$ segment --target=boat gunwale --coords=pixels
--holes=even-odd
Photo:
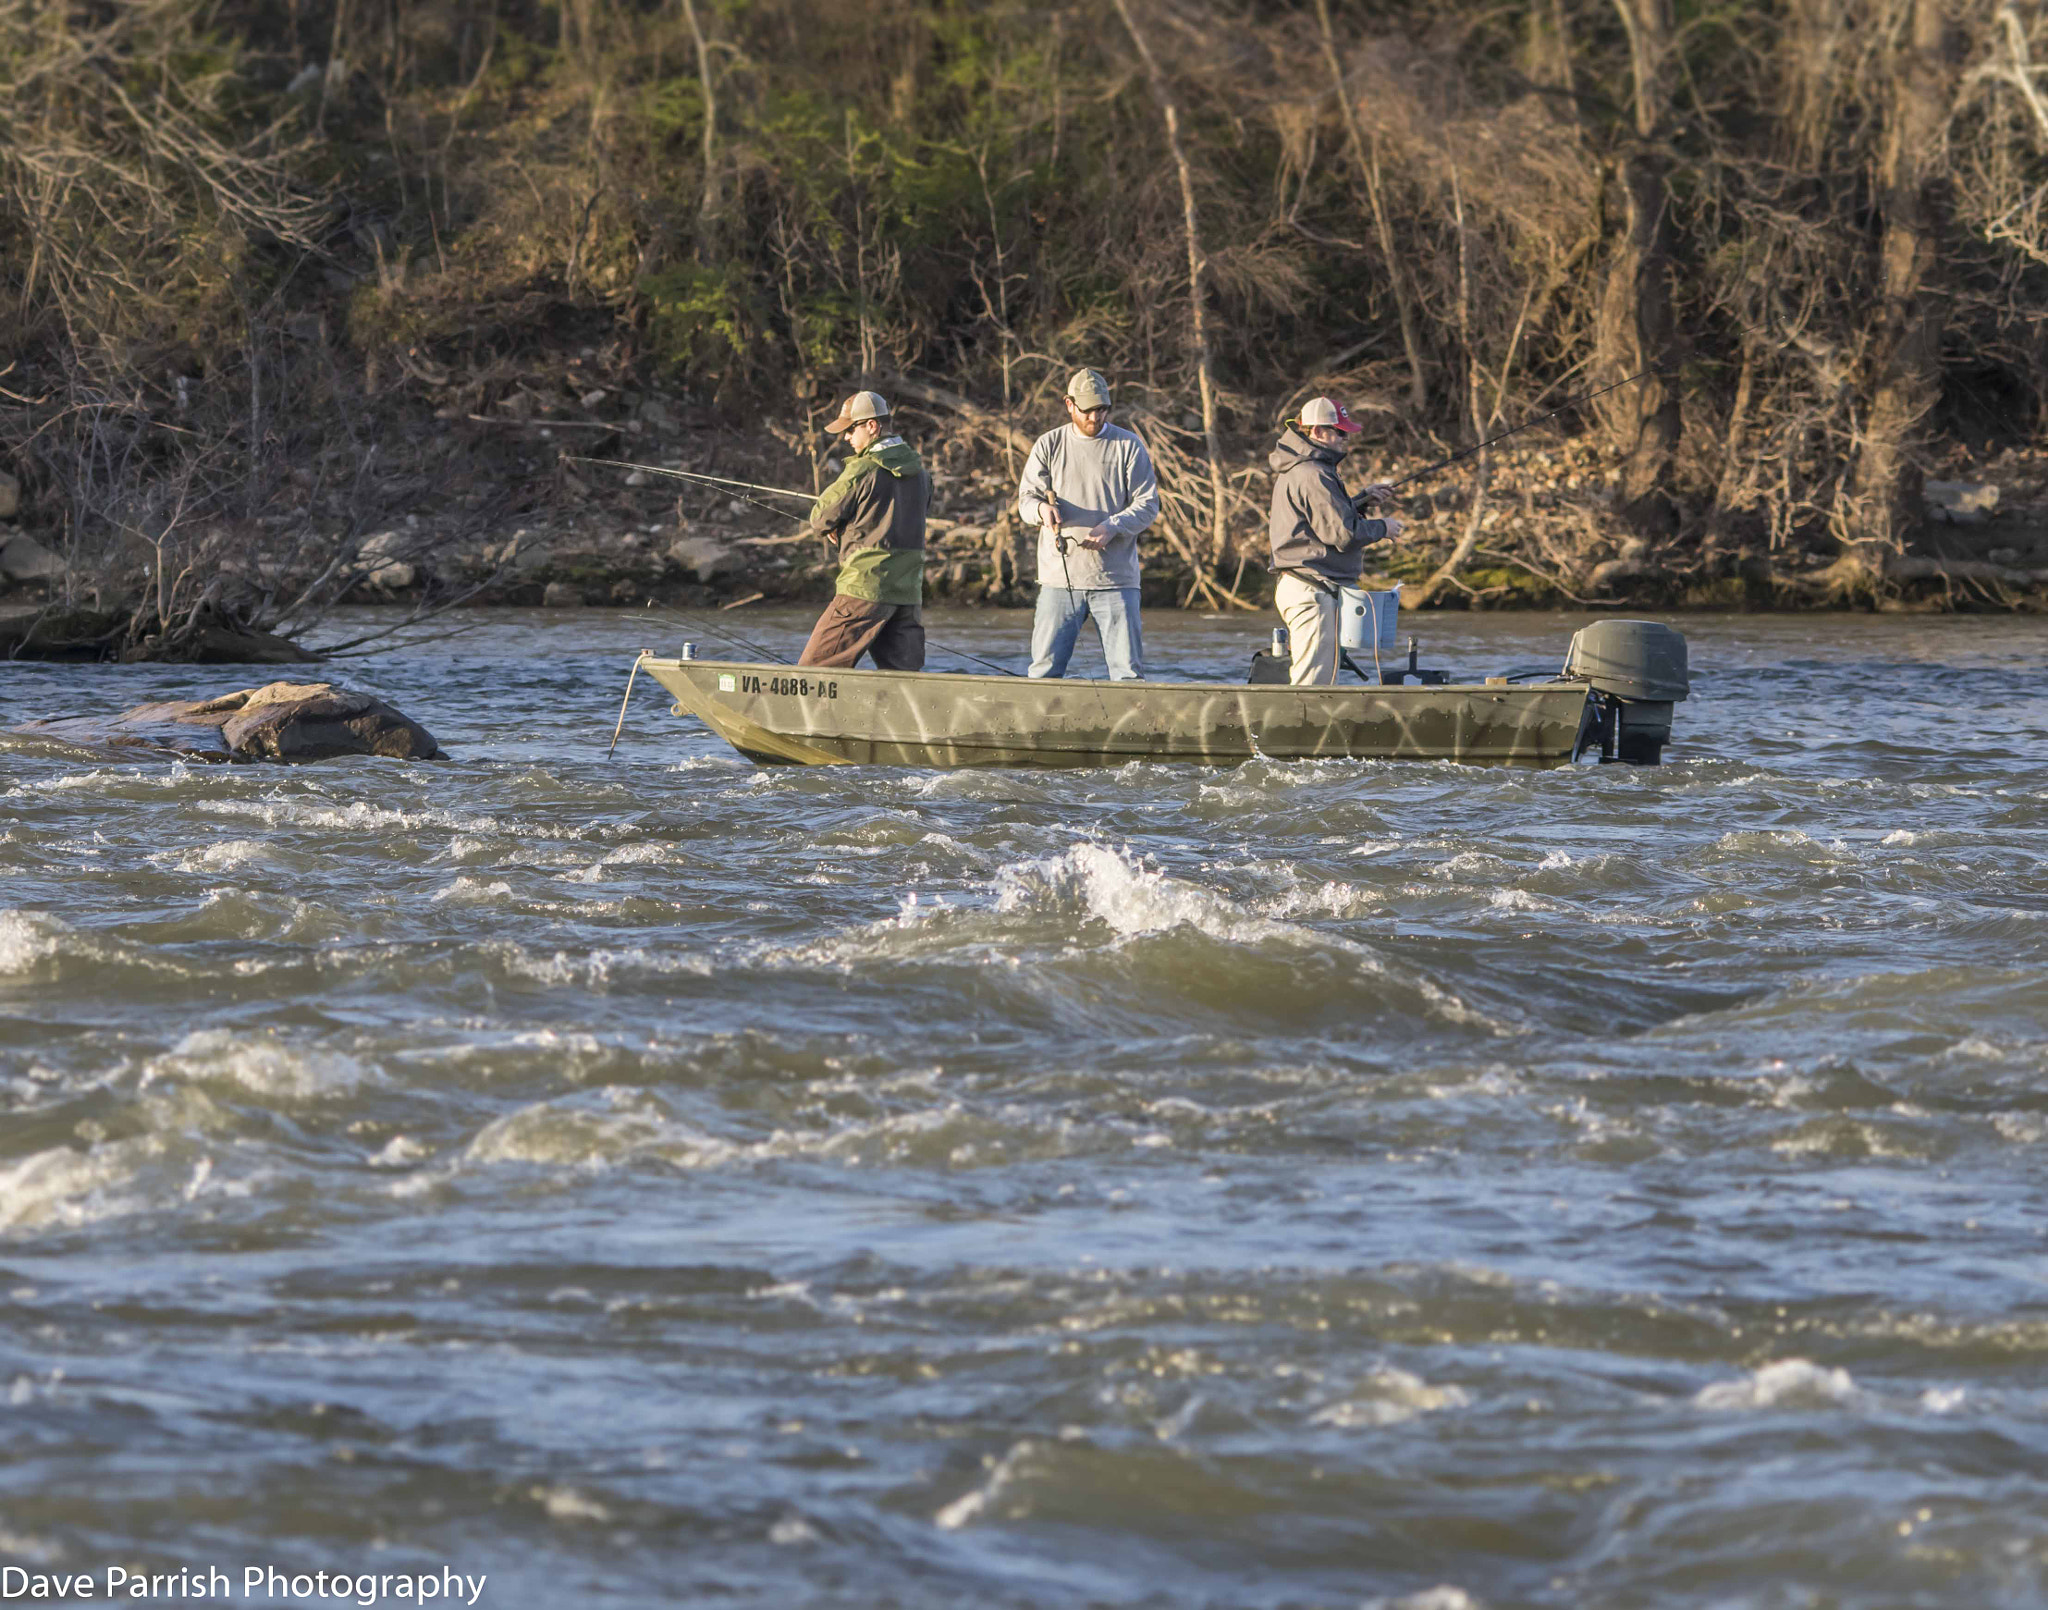
[[[964,681],[979,685],[1012,681],[1038,685],[1055,684],[1134,692],[1148,690],[1262,691],[1275,694],[1417,695],[1459,692],[1492,694],[1545,692],[1570,688],[1584,695],[1592,691],[1588,684],[1560,676],[1541,682],[1295,684],[1236,682],[1170,682],[1147,678],[1031,678],[1018,673],[938,671],[904,671],[866,667],[843,668],[794,666],[785,662],[716,660],[702,657],[687,659],[642,653],[638,662],[652,672],[658,667],[694,667],[807,674],[813,676]]]

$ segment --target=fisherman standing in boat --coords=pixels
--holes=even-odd
[[[1347,450],[1346,437],[1361,430],[1342,404],[1320,397],[1309,400],[1287,425],[1269,459],[1275,478],[1270,513],[1271,569],[1280,574],[1274,601],[1289,631],[1292,685],[1330,685],[1336,683],[1340,659],[1340,587],[1357,585],[1366,546],[1399,536],[1401,521],[1365,517],[1344,488],[1337,469]],[[1380,483],[1366,488],[1362,501],[1383,504],[1392,500],[1393,487]]]
[[[1041,436],[1029,454],[1019,486],[1018,510],[1026,526],[1039,528],[1037,555],[1039,581],[1029,676],[1063,678],[1084,620],[1093,619],[1112,680],[1143,678],[1138,537],[1158,516],[1157,478],[1147,449],[1135,433],[1109,422],[1112,403],[1108,382],[1096,371],[1084,368],[1071,376],[1064,399],[1069,423]]]
[[[844,437],[849,454],[839,476],[814,504],[809,523],[821,535],[838,540],[841,564],[832,601],[816,623],[798,664],[851,669],[865,651],[880,670],[920,671],[925,663],[925,635],[921,620],[922,570],[932,483],[916,452],[892,431],[889,402],[875,392],[861,390],[845,401],[826,431]]]

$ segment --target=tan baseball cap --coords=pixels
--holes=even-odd
[[[864,421],[890,418],[891,410],[887,400],[878,393],[870,391],[858,391],[842,403],[837,417],[824,427],[827,432],[835,435],[844,433]]]
[[[1065,395],[1083,410],[1110,406],[1112,400],[1109,384],[1101,374],[1091,368],[1084,368],[1071,375]]]

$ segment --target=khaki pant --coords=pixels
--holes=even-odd
[[[919,606],[886,604],[836,594],[816,623],[797,664],[825,668],[853,668],[864,651],[870,655],[876,668],[887,670],[922,671],[925,661],[925,640]]]
[[[1334,685],[1339,677],[1339,598],[1289,574],[1281,576],[1276,586],[1275,603],[1288,629],[1291,654],[1290,682],[1295,685]]]

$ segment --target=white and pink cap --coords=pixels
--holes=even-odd
[[[1323,396],[1308,401],[1301,409],[1298,422],[1305,427],[1320,426],[1331,427],[1348,434],[1359,432],[1362,428],[1351,416],[1343,404]]]

